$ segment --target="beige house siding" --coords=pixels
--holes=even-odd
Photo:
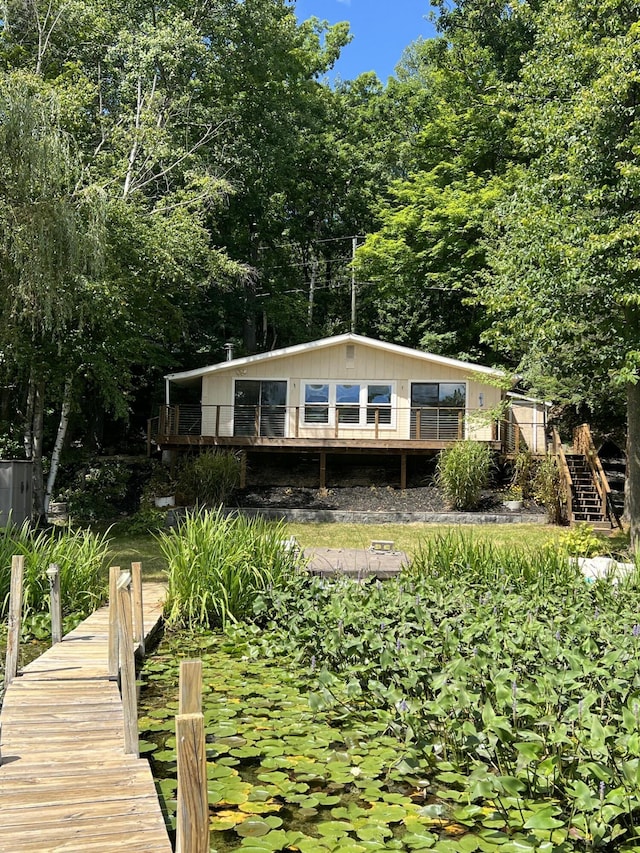
[[[520,399],[513,395],[510,399],[510,416],[511,422],[518,425],[520,432],[521,440],[531,452],[538,454],[546,454],[546,425],[547,421],[545,402],[527,399]]]
[[[407,439],[410,434],[411,382],[464,382],[466,386],[466,411],[464,417],[467,438],[489,441],[494,437],[490,414],[501,402],[501,390],[483,382],[479,374],[451,365],[428,361],[424,358],[394,353],[360,343],[342,343],[326,346],[255,362],[238,367],[231,364],[227,370],[223,367],[202,376],[202,435],[215,435],[218,419],[218,435],[233,436],[233,416],[234,384],[237,379],[287,380],[286,437],[295,435],[296,411],[298,406],[298,437],[303,438],[331,438],[335,436],[335,425],[304,425],[304,382],[342,382],[348,384],[381,383],[392,384],[392,424],[379,426],[379,439]],[[349,425],[340,423],[340,437],[371,438],[374,433],[374,425]]]

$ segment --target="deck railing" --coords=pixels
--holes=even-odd
[[[347,439],[361,436],[365,431],[374,439],[397,437],[397,424],[403,424],[410,440],[456,441],[481,431],[486,434],[488,441],[500,441],[504,430],[513,431],[513,425],[501,423],[490,417],[486,411],[444,407],[399,407],[368,405],[364,407],[343,405],[310,406],[252,405],[181,405],[161,406],[159,417],[151,419],[148,426],[148,441],[159,437],[204,435],[216,438],[246,437],[287,438],[314,437]]]
[[[611,499],[611,490],[609,482],[594,444],[589,424],[585,423],[575,428],[573,438],[573,448],[575,452],[584,456],[589,466],[590,471],[601,502],[602,515],[611,517],[620,528],[621,526],[620,520]]]
[[[560,436],[558,429],[555,426],[552,431],[553,452],[558,462],[564,510],[566,514],[566,521],[571,522],[573,515],[573,482]]]

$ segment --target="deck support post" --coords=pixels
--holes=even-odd
[[[247,471],[247,456],[246,451],[242,450],[240,453],[240,489],[246,489]]]
[[[407,486],[407,454],[402,452],[400,459],[400,490],[406,490]]]
[[[23,577],[25,560],[24,556],[12,556],[7,638],[6,659],[4,681],[4,691],[17,675],[18,664],[19,642],[21,627]]]
[[[50,564],[47,573],[50,589],[50,606],[51,628],[51,638],[52,646],[62,641],[62,615],[60,585],[60,573],[59,566],[55,564]]]
[[[320,456],[319,489],[326,489],[326,454],[325,450],[320,452]]]

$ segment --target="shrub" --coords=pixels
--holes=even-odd
[[[533,484],[533,494],[535,501],[546,509],[548,521],[554,524],[561,524],[563,517],[564,497],[559,470],[554,456],[549,454],[539,463]]]
[[[532,452],[527,448],[519,452],[515,459],[512,480],[512,486],[520,488],[522,498],[529,501],[533,496],[534,487],[533,485],[535,474],[535,461]]]
[[[296,564],[295,554],[287,548],[284,522],[270,523],[261,518],[249,519],[242,516],[226,517],[219,511],[204,511],[189,513],[177,528],[159,534],[160,548],[168,563],[169,585],[166,612],[168,622],[188,627],[225,625],[229,621],[234,622],[250,614],[256,594],[270,586],[278,584],[294,571]]]
[[[482,490],[487,485],[491,463],[491,455],[488,445],[470,440],[459,441],[449,449],[441,451],[437,468],[437,480],[447,499],[456,510],[468,510],[474,508],[478,503]]]
[[[222,450],[215,450],[200,454],[187,460],[183,465],[178,478],[177,489],[180,502],[188,505],[195,504],[215,507],[225,503],[240,483],[241,462],[239,454]]]
[[[561,549],[565,551],[567,555],[577,557],[591,557],[605,553],[607,549],[605,543],[595,535],[593,528],[588,523],[579,524],[567,531],[560,537],[559,542]]]

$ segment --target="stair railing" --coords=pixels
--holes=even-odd
[[[552,431],[552,440],[553,452],[558,462],[561,484],[567,516],[567,520],[571,525],[573,517],[573,482],[558,430],[555,426]]]
[[[611,490],[609,482],[594,444],[589,424],[585,423],[574,429],[573,445],[575,452],[584,456],[589,466],[594,484],[601,500],[603,516],[614,519],[618,527],[621,527],[621,523],[611,499]]]

